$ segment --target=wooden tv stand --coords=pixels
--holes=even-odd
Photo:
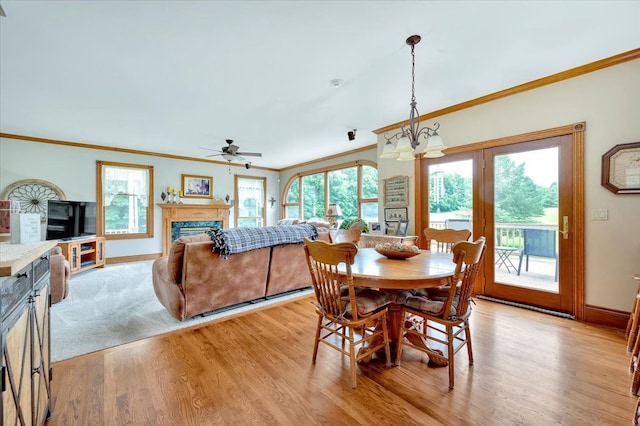
[[[81,239],[66,241],[61,241],[56,244],[62,249],[62,253],[69,262],[71,275],[72,274],[98,267],[105,267],[105,237],[94,237],[92,238]]]

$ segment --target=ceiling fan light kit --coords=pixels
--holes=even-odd
[[[262,157],[262,153],[246,152],[240,152],[238,146],[233,144],[234,140],[230,139],[226,139],[227,146],[223,146],[220,150],[214,150],[219,152],[217,154],[207,155],[206,157],[222,156],[226,161],[230,162],[235,160],[240,161],[245,161],[244,156]],[[201,149],[212,150],[209,148],[203,148]],[[250,161],[248,164],[251,165]]]
[[[420,142],[421,137],[427,146],[423,152],[425,158],[436,158],[444,156],[443,150],[447,149],[438,133],[439,123],[435,122],[433,128],[426,126],[420,127],[420,115],[418,111],[415,96],[415,45],[421,41],[420,35],[412,35],[406,39],[406,44],[411,46],[412,65],[411,106],[408,128],[402,125],[400,131],[389,136],[384,135],[386,142],[381,153],[380,158],[385,159],[395,159],[399,161],[409,161],[414,159],[414,153]],[[397,141],[394,147],[393,142],[395,138]]]

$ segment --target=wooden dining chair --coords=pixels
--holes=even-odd
[[[632,307],[626,328],[625,335],[628,339],[627,344],[627,349],[630,353],[632,351],[635,345],[638,333],[638,329],[640,326],[640,311],[639,307],[640,293],[640,274],[635,274],[631,277],[638,282],[637,288],[633,300]]]
[[[362,230],[358,228],[352,228],[350,229],[339,229],[330,231],[330,236],[333,243],[351,242],[352,244],[358,245],[362,234]]]
[[[324,241],[314,241],[304,238],[304,248],[316,298],[316,312],[318,317],[312,361],[315,365],[320,342],[350,357],[351,380],[353,389],[357,386],[356,363],[369,358],[377,351],[384,348],[387,368],[391,366],[386,307],[392,300],[387,293],[365,288],[354,288],[351,268],[359,248],[350,242],[331,244]],[[346,264],[346,273],[338,271],[338,264]],[[337,345],[337,340],[341,340],[341,346]],[[345,350],[345,340],[349,342]]]
[[[469,365],[473,365],[473,357],[469,319],[471,312],[470,302],[472,289],[482,263],[485,250],[485,237],[480,237],[474,242],[460,241],[454,244],[452,248],[453,258],[456,268],[453,279],[454,285],[429,289],[425,294],[413,295],[406,293],[398,300],[403,312],[402,325],[402,332],[406,340],[401,338],[397,350],[396,364],[400,365],[402,350],[404,346],[409,346],[429,354],[433,354],[433,350],[428,346],[429,340],[445,346],[447,350],[446,356],[448,362],[449,376],[449,388],[454,389],[454,356],[465,345],[467,346]],[[423,324],[417,324],[413,321],[405,321],[408,314],[420,319]]]
[[[423,232],[425,239],[426,249],[432,251],[449,253],[451,252],[451,248],[457,241],[468,241],[471,235],[471,231],[467,229],[447,229],[425,228]],[[418,289],[414,291],[419,295],[424,295],[425,289]],[[447,278],[442,281],[442,285],[449,285],[451,281]]]
[[[639,342],[640,344],[639,334],[638,334],[640,326],[640,310],[638,306],[640,303],[640,290],[634,297],[634,305],[631,312],[630,317],[630,324],[627,325],[627,351],[632,352],[633,356],[631,357],[637,357],[640,349]]]
[[[627,349],[631,354],[629,368],[629,372],[633,374],[631,392],[632,394],[637,395],[640,385],[640,336],[639,332],[640,324],[640,283],[635,296],[626,330],[627,342]],[[635,274],[631,277],[640,282],[640,274]]]
[[[468,241],[471,235],[471,231],[467,229],[447,229],[425,228],[423,232],[425,239],[426,249],[429,250],[441,252],[451,252],[451,248],[453,244],[459,241]]]

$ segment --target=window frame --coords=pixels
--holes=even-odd
[[[234,218],[234,227],[239,228],[238,224],[240,219],[247,219],[262,218],[262,226],[266,226],[266,206],[267,178],[258,176],[240,175],[236,174],[234,177],[234,203],[236,215],[235,213]],[[240,216],[240,194],[239,190],[238,183],[240,179],[248,179],[262,182],[262,216]]]
[[[303,197],[304,199],[302,180],[303,177],[322,173],[325,196],[325,202],[324,211],[326,211],[331,201],[329,197],[329,188],[327,184],[329,172],[344,169],[355,167],[357,168],[357,177],[358,181],[357,188],[357,207],[358,215],[362,217],[362,205],[366,203],[379,203],[379,192],[377,198],[363,198],[363,178],[362,167],[367,166],[374,168],[378,171],[377,163],[367,160],[357,160],[349,162],[311,170],[294,174],[289,179],[283,189],[280,217],[286,218],[287,207],[298,207],[298,219],[303,219]],[[298,202],[287,202],[288,193],[295,182],[298,182],[299,187]]]
[[[97,209],[97,235],[102,236],[107,240],[119,240],[149,238],[153,238],[154,234],[154,185],[153,166],[127,163],[104,161],[97,160],[96,163],[96,181],[97,189],[96,193]],[[147,189],[148,205],[146,217],[146,232],[119,234],[105,234],[106,231],[103,180],[103,171],[105,167],[114,167],[146,170],[148,174],[148,187]]]

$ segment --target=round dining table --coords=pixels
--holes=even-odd
[[[351,267],[354,285],[388,291],[396,291],[419,288],[438,287],[449,281],[454,275],[456,266],[451,253],[447,253],[424,250],[420,250],[419,254],[413,257],[402,259],[389,258],[379,253],[373,248],[360,248]],[[394,353],[402,336],[402,308],[394,303],[388,306],[388,329],[391,348]],[[445,366],[449,363],[446,358],[442,356],[442,352],[431,349],[429,356],[432,365],[439,366]],[[423,341],[418,342],[412,340],[412,343],[422,345],[429,350],[428,345]],[[339,265],[339,271],[346,272],[346,264]]]
[[[455,271],[455,265],[451,253],[434,252],[427,250],[420,250],[419,254],[413,257],[402,259],[389,258],[379,253],[373,248],[360,248],[351,267],[355,286],[386,289],[406,289],[435,287],[441,285],[442,280],[452,277]],[[341,265],[341,270],[346,272],[346,267]]]

